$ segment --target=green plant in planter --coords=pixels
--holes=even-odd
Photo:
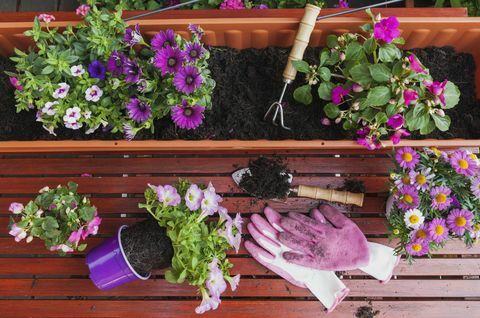
[[[16,89],[17,111],[37,109],[37,120],[51,133],[60,126],[75,130],[84,127],[88,135],[100,127],[116,132],[123,131],[127,139],[133,139],[140,129],[153,129],[155,120],[170,115],[175,123],[182,129],[194,129],[202,123],[205,110],[211,108],[211,93],[216,83],[211,79],[207,62],[209,54],[200,41],[203,32],[199,26],[190,26],[192,41],[185,40],[171,30],[162,31],[154,36],[149,45],[142,36],[139,25],[129,28],[121,18],[122,12],[110,13],[105,9],[100,10],[93,6],[84,5],[76,11],[86,18],[75,27],[67,26],[64,31],[49,26],[54,16],[42,14],[35,18],[33,29],[25,32],[26,36],[32,37],[37,48],[28,52],[16,51],[16,56],[11,58],[16,64],[17,74],[8,73]]]
[[[371,11],[367,10],[372,19],[373,24],[366,24],[361,27],[364,33],[346,33],[340,36],[332,35],[327,36],[327,47],[322,50],[317,65],[310,65],[304,61],[293,61],[295,68],[300,72],[305,74],[307,84],[299,87],[294,91],[294,99],[305,104],[312,104],[312,87],[318,85],[316,92],[321,99],[329,102],[323,107],[327,118],[322,119],[322,124],[329,124],[332,118],[336,124],[342,123],[344,130],[357,130],[357,142],[372,150],[381,147],[380,139],[389,135],[394,144],[400,142],[401,137],[410,135],[409,131],[418,131],[422,134],[429,134],[436,128],[442,131],[448,130],[451,118],[444,112],[458,104],[460,93],[456,85],[448,81],[436,82],[414,54],[400,50],[397,46],[405,43],[404,39],[400,37],[399,24],[396,17],[383,18],[374,16]]]
[[[480,15],[480,1],[476,0],[436,0],[434,6],[437,7],[448,7],[446,6],[455,7],[466,7],[470,16],[476,16]]]
[[[196,312],[200,313],[217,308],[221,301],[220,296],[226,289],[226,281],[230,283],[232,291],[236,289],[241,276],[230,277],[229,270],[233,266],[226,258],[226,250],[234,247],[238,253],[241,241],[241,231],[242,219],[238,213],[233,219],[229,216],[226,209],[220,206],[222,199],[216,192],[212,184],[205,188],[185,181],[179,181],[178,185],[150,186],[145,192],[146,203],[138,206],[146,209],[158,222],[161,227],[165,227],[172,244],[174,252],[171,269],[165,273],[166,280],[172,283],[180,283],[187,282],[191,285],[198,287],[203,299],[201,304],[196,308]],[[207,217],[215,215],[219,218],[214,221],[209,221]]]
[[[77,193],[77,184],[69,182],[67,186],[59,186],[53,189],[46,187],[40,190],[40,193],[34,201],[30,201],[25,207],[22,203],[13,202],[8,209],[15,215],[11,218],[10,230],[9,234],[15,237],[15,241],[19,242],[26,238],[26,242],[30,243],[34,237],[39,238],[45,242],[45,246],[51,251],[57,251],[62,255],[76,250],[81,251],[85,250],[87,244],[79,244],[81,240],[86,239],[89,235],[93,235],[97,234],[101,219],[97,214],[96,208],[92,206],[88,198],[81,196]]]

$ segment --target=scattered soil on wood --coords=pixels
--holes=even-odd
[[[264,199],[285,198],[289,190],[290,186],[288,178],[288,170],[282,159],[277,157],[273,158],[259,157],[258,159],[250,161],[248,167],[251,174],[245,173],[240,183],[240,187],[253,195]]]
[[[356,318],[374,318],[381,313],[380,312],[379,310],[374,310],[371,305],[369,306],[364,306],[357,308],[355,315]]]
[[[345,180],[343,185],[336,190],[342,191],[346,191],[354,193],[365,193],[366,189],[363,181],[349,178]]]
[[[123,230],[121,234],[122,244],[125,253],[128,260],[137,273],[143,276],[147,276],[153,269],[158,269],[170,267],[173,254],[173,250],[171,242],[166,233],[165,228],[160,227],[152,217],[147,220],[134,224]]]

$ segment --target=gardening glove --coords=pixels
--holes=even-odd
[[[248,252],[260,263],[270,270],[276,273],[291,283],[302,288],[308,288],[326,308],[328,313],[333,311],[336,306],[345,298],[349,291],[333,272],[308,268],[288,262],[282,256],[284,252],[290,251],[290,248],[284,245],[277,240],[278,232],[264,219],[258,215],[253,215],[251,221],[248,225],[248,229],[253,238],[261,247],[250,241],[245,241],[245,246]]]
[[[370,259],[368,265],[359,268],[359,269],[380,281],[382,283],[387,283],[391,279],[394,269],[398,264],[400,260],[400,256],[394,255],[394,249],[390,247],[380,244],[372,242],[367,242],[369,251]],[[331,226],[322,214],[318,209],[313,209],[311,212],[311,217],[316,220],[324,224]]]
[[[278,237],[280,242],[289,247],[293,251],[285,252],[283,257],[289,262],[308,267],[324,270],[352,270],[369,264],[369,251],[366,238],[357,225],[332,206],[324,204],[319,207],[319,212],[325,217],[329,224],[326,224],[299,213],[289,213],[287,217],[280,218],[280,227],[286,231],[279,233]]]

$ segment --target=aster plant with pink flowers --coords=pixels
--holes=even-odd
[[[15,237],[15,241],[19,242],[25,239],[27,243],[31,243],[34,238],[38,238],[44,241],[46,248],[50,251],[55,251],[62,255],[76,251],[83,251],[88,246],[83,242],[89,235],[96,235],[102,220],[98,215],[96,207],[92,205],[87,197],[81,196],[77,193],[77,184],[69,182],[67,186],[59,186],[53,189],[46,187],[42,188],[35,200],[30,202],[24,206],[22,203],[14,202],[10,204],[9,210],[13,215],[11,219],[9,234]]]
[[[390,189],[391,195],[387,204],[387,215],[393,238],[398,239],[399,243],[396,252],[405,255],[411,261],[414,256],[430,255],[431,251],[442,248],[449,239],[462,239],[468,247],[477,242],[480,237],[480,162],[476,155],[467,150],[460,149],[453,151],[441,151],[435,148],[426,148],[420,151],[409,147],[405,147],[395,150],[394,159],[396,168],[390,173]]]
[[[185,180],[181,180],[175,185],[162,185],[158,186],[150,185],[145,192],[146,203],[138,206],[146,209],[158,222],[159,226],[167,228],[167,235],[171,240],[174,252],[171,268],[165,274],[166,280],[171,283],[182,283],[186,282],[197,287],[202,297],[202,302],[194,311],[199,314],[217,309],[221,301],[220,295],[229,287],[233,291],[237,288],[241,275],[231,276],[230,270],[233,266],[226,257],[226,251],[233,248],[238,252],[240,247],[242,230],[242,219],[239,213],[234,217],[229,215],[227,209],[221,206],[222,198],[211,183],[206,187],[191,183]]]
[[[26,52],[16,50],[16,56],[11,58],[16,64],[16,73],[9,73],[11,83],[16,89],[17,111],[37,110],[37,121],[52,134],[60,127],[76,130],[83,129],[87,135],[100,129],[114,133],[123,132],[126,139],[132,140],[141,129],[153,131],[155,121],[166,116],[171,117],[179,129],[195,129],[203,122],[205,112],[211,108],[211,95],[216,82],[211,79],[207,61],[210,54],[201,41],[203,32],[199,26],[189,26],[192,36],[188,41],[171,30],[159,31],[150,41],[143,37],[140,25],[129,26],[123,21],[121,11],[113,12],[96,8],[94,0],[89,0],[89,4],[78,7],[77,14],[84,19],[76,26],[67,26],[64,31],[51,27],[52,18],[42,15],[35,18],[33,29],[25,32],[25,36],[32,37],[37,47]]]
[[[313,86],[320,99],[327,102],[323,109],[326,116],[336,124],[342,124],[343,129],[356,131],[357,142],[372,151],[382,146],[381,140],[388,138],[396,145],[401,139],[410,135],[413,130],[425,135],[436,129],[447,131],[451,121],[447,110],[457,105],[460,93],[456,85],[445,79],[433,79],[429,72],[413,53],[401,50],[398,46],[406,43],[401,36],[397,17],[382,17],[367,10],[373,22],[360,27],[364,33],[346,33],[342,35],[328,35],[327,40],[327,47],[323,49],[315,66],[303,61],[294,61],[293,65],[300,72],[305,74],[305,84],[295,89],[293,96],[296,100],[307,105],[313,103]]]

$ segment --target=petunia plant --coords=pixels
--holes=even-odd
[[[367,9],[373,24],[366,24],[361,27],[363,33],[346,33],[340,36],[332,35],[327,36],[327,47],[322,50],[317,65],[310,65],[304,61],[295,61],[294,65],[297,70],[305,74],[306,84],[297,88],[293,95],[296,100],[305,104],[311,104],[313,100],[312,88],[318,85],[316,92],[320,99],[328,102],[324,107],[325,118],[319,120],[328,125],[332,119],[337,124],[342,124],[344,130],[357,130],[357,142],[372,150],[381,147],[381,139],[389,136],[394,144],[399,143],[402,137],[409,136],[411,131],[418,131],[422,134],[428,134],[437,128],[442,131],[448,130],[451,120],[445,111],[457,105],[460,93],[456,85],[444,79],[440,82],[436,82],[413,53],[403,51],[397,46],[405,44],[404,38],[400,37],[399,23],[396,17],[383,18],[379,15],[375,16]]]
[[[25,32],[27,36],[32,37],[37,48],[28,52],[16,51],[16,56],[11,58],[16,64],[16,74],[10,73],[12,85],[16,88],[17,111],[37,109],[37,119],[49,133],[55,134],[55,129],[61,126],[75,130],[82,128],[89,134],[100,128],[114,132],[124,131],[126,139],[133,139],[140,129],[153,129],[155,120],[170,115],[181,129],[194,129],[202,123],[205,110],[211,108],[211,93],[216,83],[211,79],[207,63],[209,53],[200,41],[204,31],[198,26],[190,24],[191,40],[186,40],[171,30],[159,31],[148,43],[141,34],[139,25],[128,27],[121,17],[122,11],[113,13],[96,8],[91,0],[89,5],[83,5],[76,10],[85,19],[75,27],[67,26],[64,31],[50,26],[55,17],[43,14],[35,18],[33,29]]]
[[[226,257],[226,250],[233,247],[238,252],[241,241],[242,218],[239,213],[233,219],[226,209],[219,204],[223,201],[211,183],[206,187],[202,187],[184,180],[174,186],[170,185],[156,186],[150,185],[145,192],[146,203],[138,206],[146,209],[158,222],[160,226],[166,228],[174,250],[174,255],[172,259],[172,268],[165,273],[166,280],[172,283],[180,283],[187,282],[191,285],[198,287],[203,299],[200,305],[194,310],[199,314],[207,311],[216,309],[221,302],[220,296],[226,290],[228,281],[233,292],[239,283],[240,275],[231,277],[228,270],[233,266]],[[209,221],[208,216],[215,216],[216,220]]]
[[[85,240],[88,236],[97,234],[101,220],[97,213],[95,206],[92,206],[88,198],[81,196],[77,193],[77,184],[69,182],[67,186],[59,186],[53,189],[46,187],[40,190],[40,193],[34,201],[30,201],[25,207],[22,203],[15,202],[11,203],[9,210],[13,215],[10,225],[10,230],[9,234],[15,237],[15,241],[19,242],[25,239],[28,244],[36,237],[44,241],[48,250],[53,251],[58,251],[61,255],[78,250],[83,251],[88,246],[84,243],[79,242]]]
[[[390,174],[391,205],[387,204],[388,219],[392,233],[392,237],[399,240],[399,244],[396,250],[397,254],[405,254],[410,261],[413,256],[429,255],[432,250],[436,250],[443,247],[449,238],[461,238],[468,247],[479,240],[480,233],[480,162],[476,155],[466,150],[442,151],[435,148],[425,148],[422,152],[409,147],[397,149],[394,155],[396,168]]]

